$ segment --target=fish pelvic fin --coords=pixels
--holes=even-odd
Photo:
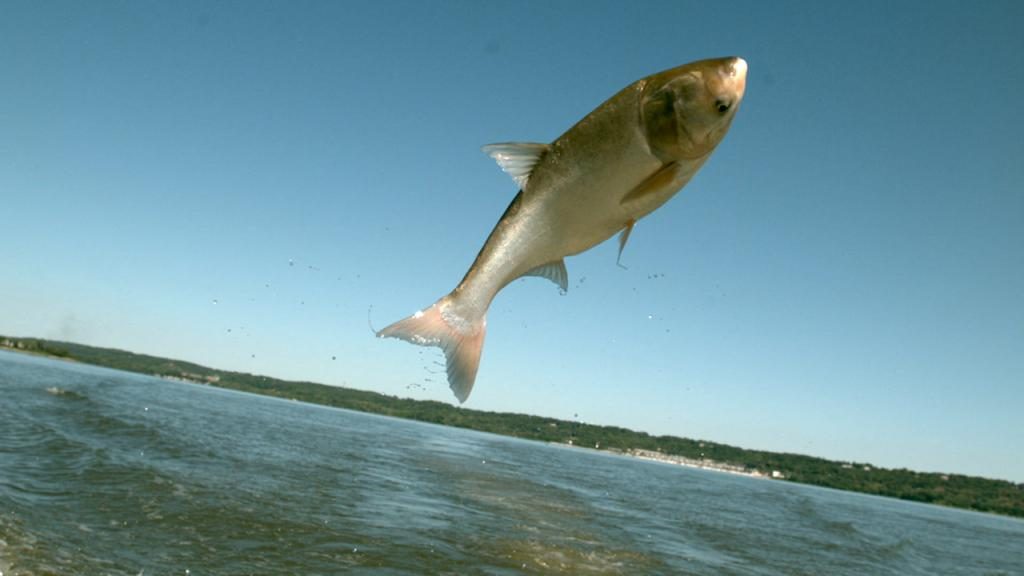
[[[486,330],[486,318],[482,316],[478,318],[466,318],[456,310],[450,295],[443,298],[433,305],[382,329],[376,333],[378,338],[397,338],[421,346],[436,346],[444,352],[446,359],[447,376],[450,388],[461,404],[467,400],[473,387],[478,369]]]
[[[616,264],[620,267],[625,269],[626,267],[621,264],[621,256],[636,222],[634,219],[630,219],[626,224],[619,237],[619,244],[618,255]]]

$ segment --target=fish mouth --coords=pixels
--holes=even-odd
[[[742,57],[734,57],[729,67],[729,76],[734,79],[737,101],[742,98],[745,91],[745,85],[748,68],[747,62]]]
[[[748,68],[747,62],[742,57],[734,57],[731,66],[731,75],[745,81]]]

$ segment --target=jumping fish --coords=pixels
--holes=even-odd
[[[666,202],[692,178],[726,134],[745,92],[747,63],[740,57],[696,61],[640,79],[611,97],[550,144],[513,142],[487,145],[482,147],[521,188],[498,222],[463,279],[454,290],[429,307],[377,331],[377,337],[394,337],[419,345],[441,347],[446,357],[448,384],[461,404],[466,401],[474,385],[485,335],[487,310],[498,291],[522,275],[548,278],[565,291],[569,282],[564,257],[578,254],[619,233],[619,257],[636,222]]]

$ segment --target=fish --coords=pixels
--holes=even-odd
[[[739,56],[702,60],[679,66],[639,79],[609,98],[551,143],[509,142],[486,145],[482,148],[518,185],[519,191],[496,224],[459,285],[432,305],[375,332],[378,338],[397,338],[417,345],[439,347],[445,355],[448,385],[461,405],[469,398],[478,372],[486,330],[486,313],[497,293],[514,280],[528,275],[552,280],[563,292],[568,290],[568,273],[563,259],[590,249],[619,233],[619,259],[636,222],[664,204],[692,179],[727,133],[744,96],[748,63]]]

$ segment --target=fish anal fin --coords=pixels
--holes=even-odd
[[[533,169],[550,147],[548,144],[523,142],[509,142],[492,144],[481,147],[483,151],[494,159],[503,170],[512,177],[522,190],[526,189],[530,175]]]
[[[545,278],[555,283],[565,293],[568,289],[568,274],[563,258],[555,261],[536,267],[523,274],[523,276],[533,276]]]
[[[623,205],[639,201],[668,192],[673,192],[679,189],[683,183],[680,179],[680,168],[677,163],[673,162],[664,165],[625,195],[619,203]]]
[[[619,247],[617,260],[616,264],[621,267],[627,268],[621,264],[621,257],[624,249],[627,243],[636,221],[631,218],[626,224],[619,236]]]

